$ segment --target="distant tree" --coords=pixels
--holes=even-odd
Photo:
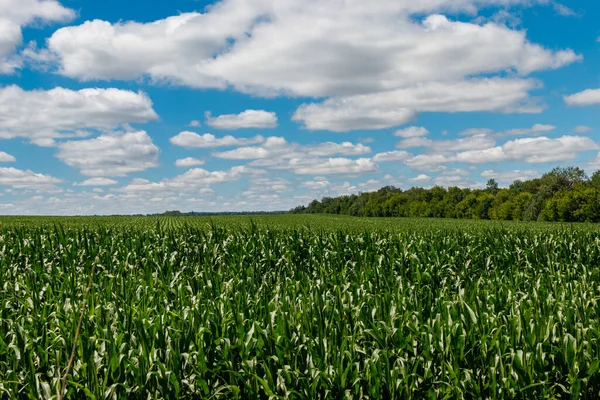
[[[494,179],[489,179],[486,184],[486,192],[492,193],[494,194],[498,192],[499,188],[499,186],[496,180]]]
[[[539,220],[576,222],[581,221],[600,222],[600,172],[595,172],[589,180],[584,171],[576,167],[558,167],[538,178],[525,181],[515,180],[508,189],[500,189],[496,180],[492,178],[488,181],[484,190],[472,190],[468,188],[451,187],[447,189],[437,186],[430,189],[415,187],[405,191],[391,186],[386,186],[375,192],[362,192],[357,195],[324,198],[320,201],[315,200],[306,207],[299,207],[289,212],[300,213],[326,213],[376,217],[432,217],[534,221]]]

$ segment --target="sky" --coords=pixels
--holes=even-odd
[[[287,210],[320,198],[372,191],[390,185],[402,188],[442,186],[481,188],[492,177],[505,187],[515,180],[533,179],[557,166],[578,165],[590,174],[600,169],[600,25],[600,2],[585,0],[263,0],[175,0],[171,1],[111,0],[0,0],[0,214],[75,215],[156,213],[171,210],[211,212]]]

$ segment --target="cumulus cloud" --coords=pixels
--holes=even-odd
[[[16,160],[17,159],[13,156],[5,152],[1,151],[0,152],[0,162],[15,162]]]
[[[12,168],[0,168],[0,185],[10,186],[17,189],[39,189],[37,190],[54,189],[56,184],[61,183],[61,180],[52,176],[39,173],[35,173],[29,170],[22,170],[10,167]]]
[[[76,13],[72,10],[64,7],[57,1],[53,0],[3,0],[0,4],[0,74],[5,73],[11,73],[22,65],[22,59],[14,53],[23,42],[22,28],[26,26],[34,26],[37,21],[42,23],[68,21],[74,17]]]
[[[268,137],[261,146],[242,147],[228,151],[215,153],[212,155],[218,158],[242,160],[247,159],[284,159],[316,157],[325,157],[337,155],[356,156],[366,154],[371,152],[370,148],[362,144],[354,144],[350,142],[337,143],[331,142],[325,142],[309,145],[303,145],[288,142],[282,137]]]
[[[188,131],[184,131],[170,139],[170,142],[175,145],[186,148],[211,148],[224,147],[245,146],[264,142],[265,138],[259,135],[252,138],[239,138],[229,135],[219,138],[209,133],[201,135]]]
[[[186,157],[188,158],[180,159],[176,160],[175,165],[178,167],[189,167],[200,166],[205,164],[205,161],[201,160],[191,157]]]
[[[521,181],[533,179],[541,176],[540,172],[533,170],[510,170],[506,171],[490,170],[486,170],[481,173],[480,176],[487,179],[494,179],[500,183],[509,184],[517,180],[521,180]]]
[[[396,148],[402,148],[425,147],[431,152],[445,153],[450,152],[474,150],[487,148],[496,144],[495,140],[491,135],[485,134],[480,134],[464,138],[460,138],[452,140],[432,140],[420,137],[415,137],[404,139],[396,144]]]
[[[536,113],[542,111],[545,107],[530,102],[528,92],[540,86],[539,82],[531,79],[505,78],[484,78],[447,82],[430,82],[405,88],[369,94],[338,98],[332,98],[319,103],[302,104],[295,112],[292,119],[303,124],[307,130],[327,130],[342,132],[360,129],[385,129],[413,121],[419,112],[464,112],[487,111]]]
[[[582,125],[578,126],[576,126],[573,130],[574,133],[588,133],[593,131],[594,130],[590,127]]]
[[[75,184],[77,186],[108,186],[115,185],[119,182],[117,181],[112,179],[100,177],[96,177],[98,178],[91,178]]]
[[[528,92],[538,87],[537,82],[522,78],[532,72],[564,66],[582,58],[571,50],[552,51],[529,41],[524,30],[514,30],[501,23],[451,20],[440,12],[477,14],[478,8],[501,5],[532,4],[530,0],[433,0],[428,2],[376,0],[366,6],[364,2],[352,0],[343,3],[309,0],[299,3],[288,0],[267,1],[222,0],[206,8],[204,12],[185,13],[149,23],[91,21],[57,30],[47,42],[47,48],[58,60],[60,74],[83,80],[104,79],[133,79],[144,75],[156,82],[168,82],[193,87],[225,89],[230,86],[241,92],[264,96],[288,96],[330,98],[323,103],[301,106],[294,117],[308,129],[328,129],[338,131],[387,128],[411,121],[419,111],[539,111],[541,107],[531,103]],[[521,78],[472,79],[473,76],[503,74],[507,71],[517,73]]]
[[[365,158],[354,160],[346,158],[329,158],[329,159],[310,165],[304,165],[294,169],[294,173],[301,175],[337,175],[342,174],[346,175],[353,174],[359,174],[377,171],[378,167],[372,160]]]
[[[491,134],[495,132],[491,129],[487,128],[470,128],[459,132],[460,137],[461,136],[471,136],[476,135]]]
[[[594,141],[587,137],[566,135],[559,138],[553,139],[547,137],[525,138],[506,142],[504,145],[486,149],[469,151],[458,153],[456,157],[456,161],[476,164],[481,163],[495,162],[512,160],[517,161],[523,161],[529,163],[553,162],[570,160],[576,158],[576,154],[600,148]]]
[[[409,178],[408,181],[411,182],[427,182],[431,180],[432,179],[431,176],[425,174],[421,174],[417,176],[412,178]]]
[[[556,128],[556,126],[545,124],[535,124],[530,128],[512,129],[504,131],[502,134],[512,136],[524,136],[529,135],[533,136],[546,133],[553,132]]]
[[[591,105],[600,104],[600,89],[588,89],[571,95],[569,95],[564,97],[565,103],[570,106],[587,106]]]
[[[409,159],[405,162],[409,167],[415,170],[431,172],[440,171],[444,170],[446,168],[445,165],[452,162],[454,160],[450,157],[446,156],[442,154],[420,154],[416,156]]]
[[[117,89],[84,89],[76,91],[59,87],[47,91],[43,90],[26,91],[15,85],[0,88],[0,138],[7,139],[19,137],[28,138],[34,143],[43,145],[54,144],[50,139],[87,136],[90,129],[107,130],[122,124],[137,122],[146,122],[159,119],[153,108],[151,99],[144,93]]]
[[[378,162],[386,162],[395,161],[402,162],[412,158],[411,154],[405,151],[391,151],[387,152],[377,153],[373,158],[373,161]]]
[[[246,128],[276,128],[278,121],[276,114],[277,113],[260,110],[247,110],[239,114],[233,114],[221,115],[216,117],[212,117],[210,112],[206,112],[206,124],[217,129],[223,129],[232,130]]]
[[[131,173],[141,171],[158,166],[159,149],[153,143],[149,135],[144,131],[105,134],[96,138],[87,140],[69,141],[59,144],[56,156],[69,166],[79,169],[83,175],[99,177],[124,176]]]
[[[410,138],[426,136],[430,133],[429,132],[426,128],[422,127],[411,126],[403,129],[397,130],[394,134],[394,136],[405,138]]]
[[[215,184],[237,181],[244,175],[251,175],[257,171],[244,166],[238,166],[225,171],[210,171],[200,168],[193,168],[182,174],[171,178],[166,178],[158,182],[154,182],[144,179],[137,178],[132,180],[129,184],[122,188],[118,189],[119,192],[130,193],[159,193],[165,195],[171,195],[185,192],[210,193],[199,189],[206,189]]]

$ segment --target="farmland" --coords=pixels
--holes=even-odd
[[[57,398],[75,343],[72,367],[66,378],[66,397],[115,398],[393,398],[597,398],[600,393],[600,231],[596,225],[406,219],[368,219],[315,215],[281,215],[260,217],[176,218],[154,217],[0,217],[0,398]],[[80,317],[81,327],[77,341],[75,337]]]

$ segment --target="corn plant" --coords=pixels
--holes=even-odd
[[[65,381],[65,398],[144,398],[421,399],[598,398],[600,394],[600,234],[588,226],[555,226],[545,230],[517,224],[507,225],[411,220],[404,227],[384,229],[346,225],[348,220],[308,227],[289,224],[280,216],[276,225],[273,219],[237,223],[230,219],[227,223],[138,217],[120,225],[117,220],[83,219],[56,226],[53,219],[41,220],[36,226],[31,219],[0,220],[0,398],[59,398]],[[72,368],[66,368],[74,348]]]

